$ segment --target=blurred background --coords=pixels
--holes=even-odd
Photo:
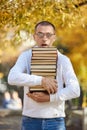
[[[83,113],[82,113],[85,108],[87,108],[87,0],[0,0],[0,107],[2,110],[2,102],[5,91],[8,91],[12,93],[14,90],[18,92],[19,97],[22,101],[23,95],[23,87],[19,88],[18,86],[12,86],[8,85],[7,81],[8,73],[11,67],[14,65],[17,58],[21,52],[25,50],[30,48],[36,44],[34,41],[32,36],[34,29],[35,24],[40,21],[45,20],[52,22],[55,26],[56,27],[57,39],[54,44],[58,49],[60,52],[66,55],[70,58],[79,81],[81,89],[81,96],[78,98],[71,101],[66,102],[66,108],[67,118],[66,116],[67,127],[71,130],[70,124],[72,126],[74,130],[75,130],[71,119],[73,110],[78,110],[74,116],[78,115],[78,117],[75,117],[76,124],[80,123],[80,126],[76,125],[75,127],[80,129],[86,130],[85,127],[83,129],[83,122],[82,117],[83,119]],[[0,122],[0,128],[4,127],[3,125],[3,121],[6,121],[4,117]],[[11,130],[14,128],[12,127],[11,126]],[[79,110],[79,115],[78,113]]]

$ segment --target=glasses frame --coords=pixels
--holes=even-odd
[[[56,34],[54,33],[55,34],[49,33],[45,33],[39,32],[34,34],[36,35],[40,38],[44,38],[45,35],[48,39],[50,38],[54,35]]]

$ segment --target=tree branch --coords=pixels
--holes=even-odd
[[[83,6],[87,4],[87,0],[78,4],[74,4],[76,8],[81,7],[79,6]]]

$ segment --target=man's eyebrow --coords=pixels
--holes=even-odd
[[[40,33],[44,33],[42,32],[37,32]]]
[[[43,32],[37,32],[38,33],[45,33]],[[52,33],[50,32],[45,32],[48,33]],[[36,33],[36,32],[35,32],[35,33]]]

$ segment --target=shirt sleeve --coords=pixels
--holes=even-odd
[[[50,102],[58,102],[59,105],[62,101],[64,101],[69,100],[80,96],[80,89],[79,82],[78,81],[75,73],[70,60],[67,58],[66,59],[64,62],[64,65],[62,62],[62,76],[64,81],[65,87],[62,86],[59,90],[58,88],[58,92],[54,94],[50,94]]]
[[[41,85],[42,77],[42,76],[31,75],[27,73],[26,72],[28,67],[28,63],[27,59],[31,58],[29,54],[30,54],[29,51],[27,56],[27,54],[23,52],[19,57],[16,62],[16,63],[11,69],[8,75],[8,82],[10,85],[23,86],[30,86]]]

